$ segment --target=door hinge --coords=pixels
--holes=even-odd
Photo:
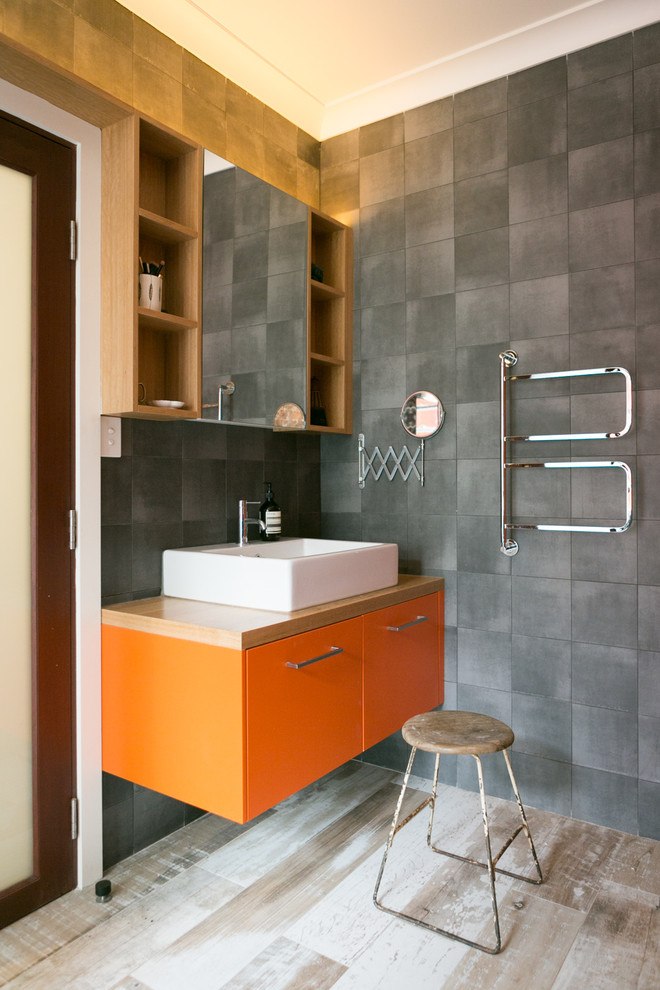
[[[75,841],[78,839],[78,798],[71,798],[71,839]]]
[[[70,220],[70,243],[69,247],[70,251],[70,261],[77,261],[77,222],[74,220]]]
[[[77,549],[78,524],[77,515],[77,510],[71,509],[69,512],[69,549],[73,550]]]

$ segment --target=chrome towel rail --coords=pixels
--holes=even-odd
[[[563,441],[593,439],[616,439],[627,434],[632,427],[632,379],[627,369],[616,367],[521,375],[507,375],[506,370],[514,366],[518,360],[517,354],[510,349],[500,354],[501,379],[500,386],[500,444],[501,552],[508,556],[513,556],[519,551],[518,543],[508,535],[509,531],[516,529],[549,531],[604,533],[621,533],[628,529],[632,521],[633,501],[632,473],[629,465],[621,461],[605,460],[601,461],[537,462],[525,463],[507,461],[506,446],[509,442],[524,442]],[[615,468],[624,471],[626,492],[626,517],[621,525],[593,526],[528,523],[514,523],[507,519],[508,489],[508,472],[514,469],[536,467],[551,469],[600,469]],[[507,435],[507,384],[515,381],[557,379],[610,374],[621,374],[625,382],[625,421],[621,430],[610,432],[597,432],[562,434]]]

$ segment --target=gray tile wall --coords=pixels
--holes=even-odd
[[[262,499],[265,480],[270,480],[283,513],[283,534],[313,537],[320,536],[320,470],[319,437],[310,434],[276,433],[264,429],[197,422],[165,422],[122,419],[122,457],[101,459],[102,509],[102,583],[103,605],[161,594],[161,553],[166,548],[236,541],[239,498]],[[103,817],[104,867],[108,867],[196,817],[200,812],[188,805],[116,777],[103,774]]]
[[[350,214],[355,230],[356,288],[355,339],[356,418],[354,436],[321,438],[322,535],[397,541],[404,572],[444,575],[447,589],[446,705],[488,712],[512,724],[515,730],[514,763],[524,798],[532,805],[660,839],[660,233],[660,25],[655,25],[329,140],[322,147],[322,209]],[[636,521],[625,535],[518,532],[519,555],[506,559],[499,551],[499,351],[511,347],[519,353],[518,373],[623,365],[632,372],[636,390],[636,423],[632,435],[615,442],[552,443],[515,453],[536,460],[575,456],[627,460],[636,472]],[[527,433],[617,428],[623,401],[613,378],[519,384],[511,411],[515,428]],[[405,395],[419,387],[437,392],[446,407],[446,426],[427,445],[427,485],[369,480],[363,492],[356,485],[357,432],[364,432],[368,447],[400,446],[407,440],[398,419]],[[609,476],[555,471],[515,479],[515,517],[604,524],[622,517],[623,495]],[[367,752],[364,758],[399,769],[407,758],[398,735]],[[442,779],[473,788],[473,766],[448,761]],[[501,766],[488,767],[491,791],[508,793]]]

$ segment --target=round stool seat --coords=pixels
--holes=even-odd
[[[402,728],[403,739],[411,746],[424,751],[439,754],[464,754],[471,755],[498,752],[509,748],[514,740],[514,734],[511,728],[501,721],[486,715],[460,711],[431,711],[413,717],[406,721]]]

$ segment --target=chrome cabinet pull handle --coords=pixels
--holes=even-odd
[[[314,658],[303,661],[299,663],[295,663],[290,661],[286,661],[286,667],[295,669],[299,669],[318,662],[327,658],[332,657],[344,652],[344,648],[338,647],[331,647],[329,652]]]
[[[416,619],[410,622],[404,624],[400,626],[389,626],[386,628],[390,631],[398,632],[415,625],[428,621],[429,616],[422,616],[417,617]]]

